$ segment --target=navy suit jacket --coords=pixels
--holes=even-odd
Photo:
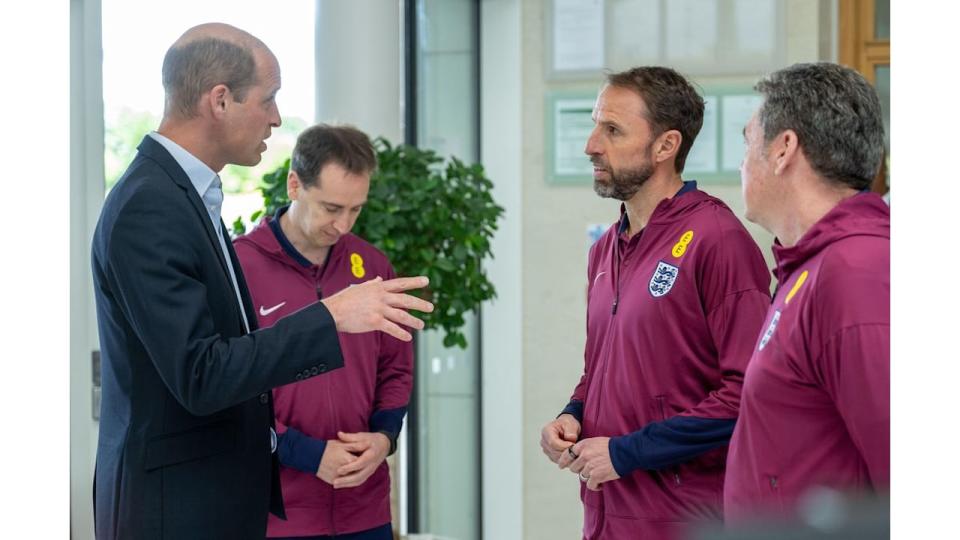
[[[102,403],[94,489],[95,523],[97,540],[112,539],[264,538],[268,511],[283,516],[277,456],[271,453],[269,430],[273,421],[272,388],[317,375],[344,365],[334,321],[323,304],[316,302],[270,328],[246,333],[224,257],[207,211],[190,180],[166,149],[148,135],[140,144],[138,154],[106,200],[93,238],[92,265],[102,358]],[[255,326],[257,319],[232,244],[226,241],[249,323]]]

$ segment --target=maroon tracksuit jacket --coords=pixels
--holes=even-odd
[[[585,371],[565,412],[582,415],[582,438],[609,436],[611,457],[620,479],[603,484],[600,492],[580,489],[585,511],[584,537],[588,539],[676,539],[689,522],[720,517],[726,447],[737,415],[743,374],[769,301],[770,276],[758,247],[736,217],[722,202],[696,189],[696,182],[688,182],[674,198],[659,202],[645,228],[629,240],[620,231],[626,228],[626,214],[597,241],[590,251]]]
[[[381,332],[338,334],[345,366],[333,372],[275,389],[274,398],[281,466],[281,482],[287,520],[269,516],[268,536],[305,536],[341,534],[368,530],[390,522],[390,479],[386,462],[361,486],[336,490],[315,476],[327,440],[336,439],[338,430],[348,432],[383,432],[394,440],[399,432],[412,387],[412,346]],[[352,234],[345,235],[332,247],[324,265],[311,265],[284,237],[276,219],[267,217],[250,233],[235,240],[235,248],[246,279],[261,327],[268,327],[283,317],[351,285],[361,283],[379,276],[386,279],[394,278],[394,272],[385,255],[365,241]]]
[[[798,498],[811,487],[822,486],[848,491],[885,490],[889,487],[889,363],[890,269],[889,209],[879,196],[865,192],[842,201],[809,230],[794,247],[774,246],[779,287],[767,316],[745,377],[739,420],[731,442],[724,496],[726,521],[736,523],[764,513],[788,518]]]

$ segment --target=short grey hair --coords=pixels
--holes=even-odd
[[[218,84],[224,84],[230,89],[236,101],[241,102],[245,99],[247,91],[257,82],[256,63],[251,48],[219,38],[210,37],[193,40],[178,46],[170,47],[163,60],[162,73],[163,84],[165,91],[165,114],[172,114],[184,118],[192,118],[197,115],[196,105],[202,95]]]
[[[757,116],[767,144],[787,129],[796,132],[800,145],[814,170],[827,180],[861,190],[870,186],[879,169],[884,152],[884,131],[881,106],[876,90],[857,71],[836,64],[823,62],[797,64],[773,73],[763,79],[753,87],[765,98]]]

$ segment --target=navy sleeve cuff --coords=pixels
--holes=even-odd
[[[658,470],[688,461],[714,448],[728,444],[736,422],[734,419],[713,419],[677,416],[661,422],[650,423],[638,431],[622,436],[611,438],[609,444],[611,462],[618,475],[625,476],[636,470]]]
[[[326,441],[314,438],[306,435],[293,428],[288,428],[284,433],[278,436],[278,454],[281,464],[316,476],[326,445]]]
[[[579,400],[571,400],[562,411],[559,415],[565,414],[569,414],[573,416],[576,420],[582,424],[583,410],[583,402]]]
[[[375,411],[371,416],[369,423],[369,428],[371,432],[377,432],[382,433],[387,436],[390,441],[390,449],[389,454],[392,455],[396,450],[398,437],[403,425],[403,419],[407,411],[406,406],[393,409],[388,409]]]

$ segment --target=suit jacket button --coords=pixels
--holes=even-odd
[[[321,373],[325,373],[327,369],[327,367],[325,363],[321,363],[318,367],[319,367],[319,372]]]
[[[311,376],[315,376],[319,374],[320,372],[317,366],[315,366],[311,368],[310,371]]]
[[[261,393],[259,396],[259,400],[261,404],[267,404],[269,400],[269,397],[267,393]]]

